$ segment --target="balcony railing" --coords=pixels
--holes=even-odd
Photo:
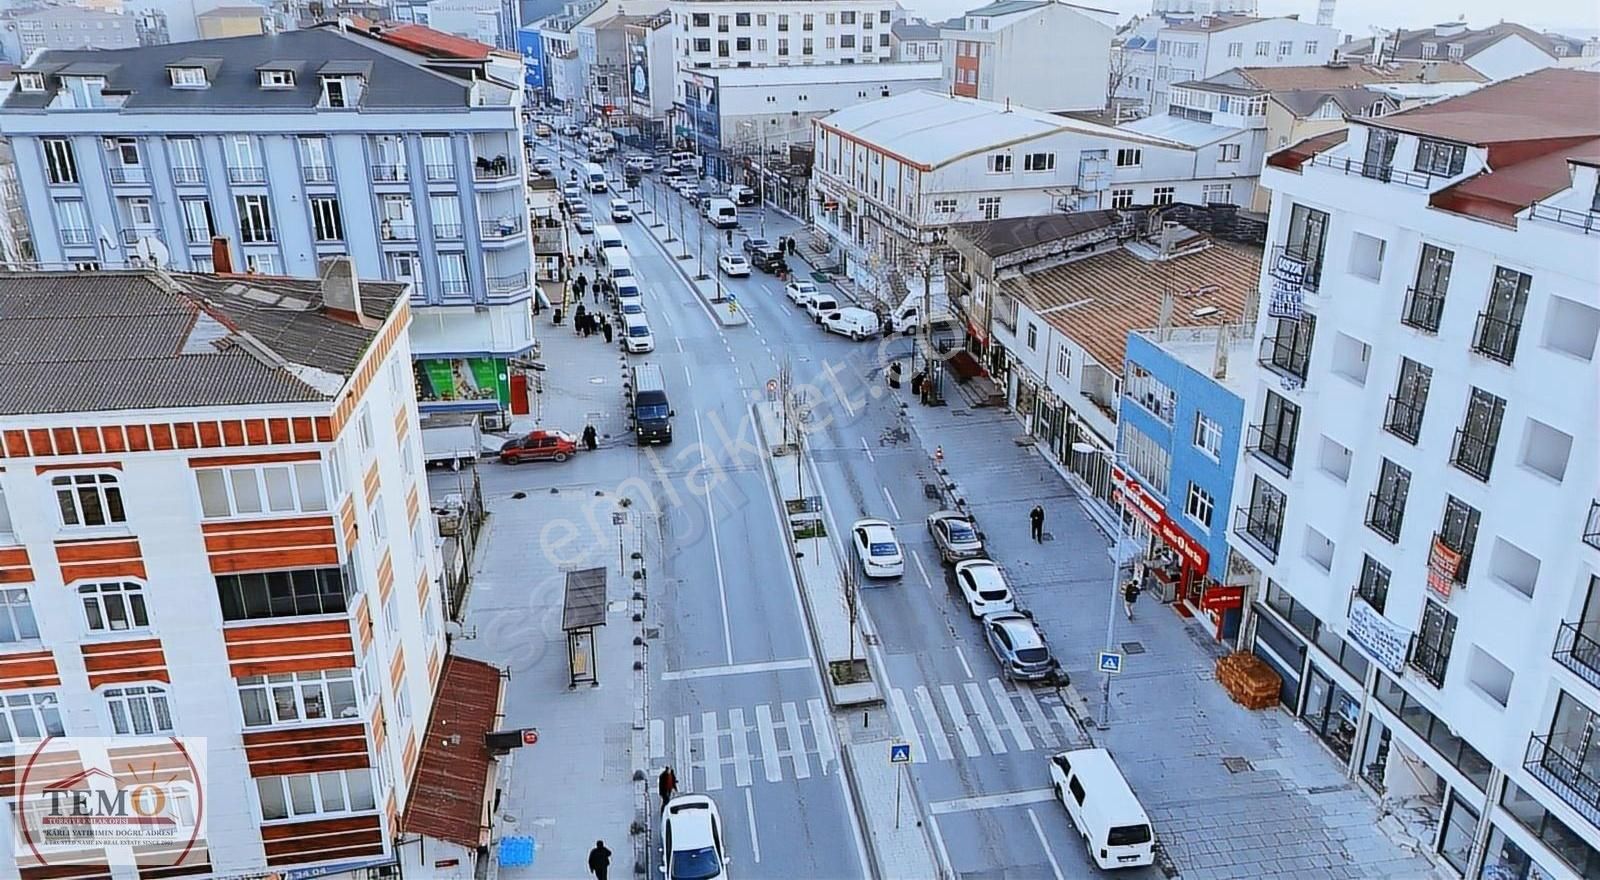
[[[1600,499],[1591,502],[1582,537],[1583,542],[1596,549],[1600,549]]]
[[[1514,359],[1521,325],[1520,321],[1513,321],[1492,315],[1486,311],[1479,314],[1474,336],[1473,351],[1504,364],[1510,365]]]
[[[112,184],[144,184],[148,182],[148,175],[145,168],[141,166],[112,166],[108,171]]]
[[[89,229],[85,228],[60,228],[60,234],[64,245],[89,245],[92,241],[92,235]]]
[[[491,159],[479,157],[474,160],[474,179],[481,181],[500,180],[515,176],[516,170],[512,161],[507,156],[498,156]]]
[[[1445,298],[1445,293],[1416,287],[1410,287],[1403,304],[1401,320],[1403,325],[1429,333],[1437,333],[1441,322]]]
[[[328,183],[333,181],[333,170],[331,166],[321,165],[308,165],[303,167],[303,182],[308,183]]]
[[[385,241],[415,241],[417,237],[417,230],[415,224],[409,223],[395,223],[385,220],[380,225],[380,236]]]
[[[372,168],[372,179],[377,182],[403,182],[407,180],[407,170],[405,165],[397,164],[374,164]]]
[[[463,228],[461,224],[435,224],[432,226],[434,238],[440,240],[458,240],[462,238],[463,232]]]
[[[191,244],[196,245],[205,245],[210,244],[215,234],[208,229],[199,229],[191,227],[186,227],[185,231],[186,241]]]
[[[1414,643],[1408,663],[1414,669],[1427,681],[1436,688],[1443,688],[1450,655],[1450,648],[1448,644],[1441,646],[1433,646],[1419,640]]]
[[[1391,498],[1385,498],[1374,492],[1369,497],[1365,521],[1368,526],[1392,543],[1398,543],[1402,527],[1404,508]]]
[[[1322,255],[1318,253],[1311,253],[1303,246],[1293,246],[1285,244],[1273,246],[1267,273],[1273,278],[1288,282],[1297,282],[1303,291],[1316,292],[1319,288]]]
[[[1258,364],[1279,373],[1294,377],[1304,383],[1308,376],[1309,346],[1295,346],[1292,340],[1281,340],[1275,336],[1265,336],[1262,340],[1258,357]]]
[[[1496,445],[1490,442],[1487,438],[1470,433],[1464,428],[1458,428],[1455,434],[1451,456],[1451,464],[1482,481],[1487,482],[1491,472]]]
[[[1413,445],[1417,444],[1424,412],[1423,407],[1395,396],[1389,396],[1387,405],[1384,426],[1389,432]]]
[[[1269,561],[1276,561],[1280,545],[1282,521],[1281,510],[1274,512],[1271,508],[1277,505],[1264,505],[1256,507],[1236,507],[1233,528],[1235,533],[1260,553]]]
[[[125,228],[120,231],[120,236],[124,244],[130,246],[136,245],[143,239],[147,237],[159,237],[159,230],[152,226],[148,227]]]
[[[427,181],[447,181],[453,179],[454,175],[454,166],[449,164],[430,163],[424,166]]]
[[[200,184],[204,182],[204,174],[202,168],[195,166],[174,166],[171,171],[173,180],[175,184],[183,185]]]
[[[1246,445],[1247,450],[1257,456],[1281,475],[1287,476],[1291,474],[1295,458],[1296,444],[1293,437],[1283,437],[1275,425],[1272,433],[1267,432],[1265,425],[1257,424],[1249,428]]]
[[[526,270],[508,275],[488,276],[487,281],[488,291],[497,293],[515,292],[526,287],[528,283],[528,276]]]
[[[1394,183],[1425,190],[1429,189],[1432,176],[1425,173],[1396,169],[1388,165],[1370,164],[1355,159],[1335,157],[1324,154],[1315,157],[1312,161],[1313,165],[1326,168],[1348,175],[1355,175],[1387,183]]]
[[[470,288],[468,280],[440,280],[439,285],[442,295],[447,296],[462,296],[467,294]]]
[[[1600,826],[1600,778],[1596,777],[1594,769],[1567,753],[1558,745],[1549,742],[1548,737],[1535,736],[1530,738],[1525,758],[1524,768],[1593,825]]]
[[[1569,621],[1562,624],[1557,636],[1553,657],[1559,663],[1595,687],[1600,689],[1600,642],[1583,633],[1580,621]]]
[[[250,229],[241,229],[241,242],[245,244],[267,244],[276,243],[275,229],[269,228],[260,228]]]
[[[1473,560],[1473,550],[1463,550],[1457,546],[1457,542],[1436,531],[1432,538],[1459,554],[1459,560],[1457,564],[1453,578],[1453,583],[1464,586],[1467,584],[1471,565]]]
[[[1600,232],[1600,213],[1593,211],[1582,211],[1555,207],[1535,202],[1532,207],[1530,218],[1554,222],[1581,230],[1586,234],[1593,232]]]
[[[259,184],[265,182],[266,173],[263,166],[229,166],[228,173],[230,182],[236,184]]]
[[[514,217],[495,220],[486,220],[480,221],[480,234],[483,239],[495,240],[506,239],[514,236],[522,231],[522,224],[518,218]]]

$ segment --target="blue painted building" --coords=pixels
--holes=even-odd
[[[1242,578],[1231,577],[1227,529],[1235,469],[1244,429],[1243,381],[1249,360],[1250,333],[1228,327],[1175,327],[1164,334],[1151,330],[1130,331],[1127,338],[1123,397],[1119,408],[1118,447],[1135,484],[1123,490],[1143,500],[1142,535],[1148,539],[1151,560],[1172,559],[1175,566],[1150,565],[1150,579],[1186,611],[1210,617],[1219,638],[1232,638],[1237,632],[1243,597]],[[1219,348],[1218,333],[1225,335]]]

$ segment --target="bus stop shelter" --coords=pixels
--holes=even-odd
[[[569,688],[574,688],[582,681],[598,687],[595,628],[605,624],[606,589],[606,568],[586,568],[567,572],[566,577],[562,624],[567,640],[570,679]]]

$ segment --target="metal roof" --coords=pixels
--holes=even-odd
[[[1118,126],[1118,130],[1176,142],[1191,147],[1205,146],[1244,133],[1243,129],[1212,124],[1170,115],[1146,117]]]
[[[1090,211],[1010,218],[954,224],[949,231],[971,242],[974,247],[992,257],[1000,257],[1017,251],[1117,224],[1119,220],[1119,212],[1107,210]]]
[[[495,761],[484,737],[497,728],[504,681],[499,669],[489,664],[448,654],[439,680],[415,774],[400,821],[400,830],[454,843],[473,850],[482,845],[487,827],[484,813],[486,795]]]
[[[606,578],[607,572],[604,567],[568,571],[566,577],[562,629],[566,632],[603,625],[605,621],[606,589]]]

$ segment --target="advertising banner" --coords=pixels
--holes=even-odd
[[[648,102],[650,98],[650,85],[648,47],[644,41],[630,43],[629,50],[629,80],[632,97],[642,102]]]
[[[510,401],[509,377],[505,360],[493,358],[458,358],[454,359],[426,359],[415,361],[414,368],[417,383],[418,401],[426,403],[496,402],[502,407],[508,406]]]
[[[1303,297],[1302,285],[1307,271],[1306,262],[1284,254],[1275,254],[1271,275],[1273,279],[1267,312],[1269,316],[1297,320],[1302,317]]]
[[[1392,673],[1398,674],[1402,673],[1409,643],[1410,634],[1390,622],[1363,599],[1358,597],[1352,601],[1347,628],[1347,635],[1378,664]]]
[[[536,28],[530,26],[519,29],[517,34],[518,50],[523,60],[524,70],[524,84],[528,90],[543,91],[545,84],[544,65],[541,35]]]
[[[1449,599],[1461,562],[1461,554],[1447,546],[1436,536],[1432,543],[1429,556],[1427,583],[1429,588],[1442,598]]]

